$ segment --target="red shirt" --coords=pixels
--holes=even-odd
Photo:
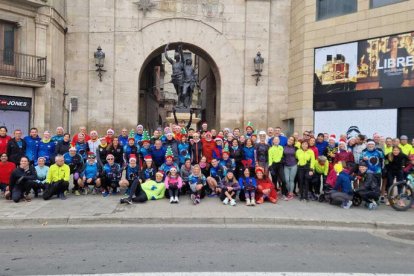
[[[7,136],[2,137],[1,135],[0,138],[0,154],[7,153],[7,145],[8,143],[11,139],[11,137],[6,135]]]
[[[206,139],[202,139],[202,152],[203,156],[205,156],[207,160],[207,163],[210,163],[212,159],[213,151],[214,150],[216,146],[216,142],[213,140],[207,141]]]
[[[0,162],[0,183],[9,185],[9,183],[10,177],[13,171],[16,167],[14,163],[10,162],[6,161],[8,162]]]
[[[75,145],[78,141],[78,137],[79,133],[77,133],[73,136],[72,141],[72,143],[70,144]],[[87,142],[91,139],[89,135],[85,135],[85,142]]]

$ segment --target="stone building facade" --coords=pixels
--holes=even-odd
[[[33,98],[31,126],[37,126],[42,129],[53,129],[59,125],[68,126],[69,113],[72,131],[84,125],[91,129],[97,129],[101,132],[112,126],[117,132],[123,127],[133,128],[142,119],[143,81],[146,77],[144,70],[153,59],[163,53],[165,45],[169,43],[174,47],[181,44],[208,65],[214,96],[208,92],[205,96],[215,108],[215,114],[206,116],[214,121],[209,124],[215,127],[244,127],[250,120],[259,130],[269,126],[281,126],[288,132],[313,128],[314,48],[373,37],[413,31],[411,19],[414,14],[414,0],[398,1],[390,6],[372,8],[372,0],[357,0],[357,9],[350,13],[321,20],[317,17],[318,3],[328,1],[304,0],[71,0],[32,0],[4,1],[0,2],[0,19],[17,23],[19,32],[23,33],[20,44],[27,53],[47,58],[47,77],[45,82],[33,84],[19,80],[14,80],[11,87],[3,87],[6,82],[1,78],[0,95],[9,94],[21,95]],[[101,82],[98,78],[93,55],[99,45],[105,53],[105,68]],[[260,51],[264,60],[262,76],[256,86],[253,58]],[[70,112],[68,103],[70,98],[77,99],[77,111]],[[165,106],[161,105],[149,113],[156,113]]]

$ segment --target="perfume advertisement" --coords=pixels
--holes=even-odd
[[[414,75],[413,71],[414,67],[414,32],[382,37],[344,44],[315,49],[314,94],[320,94],[338,92],[377,89],[389,89],[414,86]]]

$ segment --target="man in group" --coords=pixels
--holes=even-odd
[[[315,146],[317,147],[318,151],[318,155],[320,156],[324,154],[325,150],[328,145],[328,142],[324,140],[324,135],[323,133],[319,133],[317,136]]]
[[[143,125],[139,124],[140,125],[137,125],[136,129],[136,133],[134,137],[135,139],[135,143],[137,147],[141,145],[141,142],[143,134],[144,129]]]
[[[51,139],[51,141],[55,143],[56,146],[60,141],[63,141],[64,135],[64,128],[60,126],[56,128],[56,133]]]
[[[31,128],[28,136],[24,137],[24,141],[26,142],[26,150],[25,155],[29,158],[30,164],[31,162],[32,166],[37,159],[37,155],[39,144],[39,143],[41,139],[38,135],[38,131],[37,128]]]
[[[49,200],[52,196],[57,195],[57,197],[63,200],[66,199],[64,192],[68,189],[69,185],[70,173],[70,168],[64,161],[64,157],[61,155],[57,155],[55,158],[55,164],[51,165],[47,175],[46,180],[45,190],[43,194],[43,200]]]
[[[207,182],[211,190],[211,195],[210,193],[209,197],[212,197],[216,196],[221,193],[221,191],[218,187],[219,183],[220,184],[226,173],[223,167],[221,166],[220,165],[218,160],[213,158],[211,162],[210,172],[210,176],[207,177]]]
[[[410,155],[410,153],[412,149],[412,145],[408,143],[408,137],[406,135],[402,135],[401,137],[400,135],[400,142],[399,147],[401,148],[402,154],[403,152],[406,156]]]
[[[359,185],[355,192],[361,196],[362,200],[366,202],[365,206],[371,210],[376,209],[378,205],[377,205],[376,201],[378,201],[380,194],[380,188],[378,180],[372,173],[368,172],[368,164],[364,161],[359,162],[359,172],[357,178]]]
[[[20,163],[20,159],[25,155],[26,151],[26,143],[22,138],[22,132],[19,128],[14,131],[14,137],[8,142],[7,147],[7,154],[9,158],[9,161],[14,163],[17,167]]]
[[[373,174],[376,179],[377,183],[381,183],[382,172],[382,168],[384,157],[384,155],[382,151],[377,149],[375,146],[375,142],[373,140],[369,140],[367,143],[367,147],[362,153],[359,161],[363,161],[367,162],[368,172],[373,173]]]
[[[6,126],[0,126],[0,154],[7,153],[7,145],[8,143],[11,139],[11,137],[7,135],[7,130]]]
[[[127,145],[128,141],[128,130],[125,128],[124,127],[121,131],[121,135],[118,136],[119,143],[122,148],[126,145]]]

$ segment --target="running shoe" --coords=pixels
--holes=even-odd
[[[107,191],[103,191],[102,194],[103,197],[107,197],[111,194]]]

